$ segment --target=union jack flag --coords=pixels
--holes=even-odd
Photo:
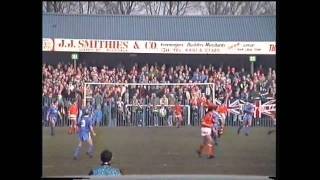
[[[233,102],[231,104],[229,100],[227,104],[228,110],[228,115],[229,117],[230,113],[238,115],[241,114],[242,109],[244,104],[245,104],[245,102],[241,100],[236,100]]]
[[[254,104],[250,103],[251,104],[255,107],[254,112],[254,118],[261,118],[262,116],[262,114],[272,117],[274,112],[276,112],[276,101],[275,99],[271,99],[265,103],[261,104],[261,100],[257,100]],[[238,115],[242,113],[243,107],[246,102],[242,100],[236,100],[231,103],[230,104],[230,99],[228,102],[227,100],[228,116],[230,116],[230,114],[234,114]],[[222,105],[222,102],[216,99],[215,101],[217,105]]]
[[[274,99],[271,100],[261,105],[261,110],[260,110],[262,114],[264,114],[268,116],[271,116],[272,117],[274,112],[276,112],[276,100]]]

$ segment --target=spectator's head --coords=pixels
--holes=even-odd
[[[232,73],[235,73],[235,69],[234,66],[231,70]]]
[[[107,149],[103,151],[102,151],[100,155],[100,159],[103,163],[107,163],[110,164],[112,157],[112,152]]]
[[[53,103],[53,107],[57,108],[58,106],[58,101],[56,99]]]
[[[211,95],[205,95],[205,96],[207,100],[211,99],[210,96]]]

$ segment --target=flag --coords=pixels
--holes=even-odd
[[[255,109],[254,118],[261,118],[261,100],[257,100],[255,103]]]
[[[276,103],[275,105],[276,100],[274,99],[271,100],[263,104],[262,105],[261,100],[257,100],[254,104],[250,103],[254,108],[254,118],[261,118],[262,116],[262,114],[273,117],[272,116],[272,112],[273,114],[276,110]],[[227,101],[228,117],[231,114],[239,115],[243,109],[243,107],[246,102],[242,100],[236,100],[231,103],[230,104],[230,100]],[[222,105],[222,102],[216,99],[215,101],[217,105]]]
[[[272,113],[276,112],[276,100],[274,99],[271,100],[261,105],[261,113],[271,117],[273,116]]]
[[[245,102],[244,102],[240,100],[235,100],[234,102],[230,103],[230,99],[227,104],[228,111],[228,115],[229,117],[230,113],[238,115],[241,114],[242,107]]]

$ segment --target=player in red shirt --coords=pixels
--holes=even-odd
[[[221,104],[223,105],[218,106],[217,111],[221,117],[220,120],[221,120],[220,125],[220,129],[219,127],[218,133],[219,137],[224,133],[225,125],[225,121],[228,111],[228,109],[226,105],[225,104]]]
[[[206,98],[202,98],[202,104],[205,109],[205,113],[206,112],[208,111],[208,107],[211,105],[212,105],[214,104],[210,101],[210,97],[208,95]]]
[[[68,116],[71,122],[71,124],[68,130],[68,134],[75,134],[77,130],[76,122],[79,111],[78,113],[78,109],[77,102],[76,99],[70,107],[68,111]]]
[[[180,127],[183,120],[183,110],[182,106],[181,106],[179,101],[178,101],[174,108],[175,116],[176,123],[176,127],[178,128]]]
[[[204,117],[201,122],[201,135],[203,138],[203,144],[201,144],[199,150],[196,150],[200,158],[202,154],[206,154],[208,157],[209,158],[214,158],[215,156],[215,150],[213,144],[213,140],[211,136],[212,130],[213,125],[214,127],[215,121],[213,112],[217,107],[217,106],[213,104],[210,104],[208,107],[208,111]]]

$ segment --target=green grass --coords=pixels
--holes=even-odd
[[[113,153],[113,158],[112,162],[113,166],[123,169],[125,174],[227,174],[275,176],[276,166],[276,146],[275,133],[267,136],[267,131],[271,128],[252,128],[250,136],[236,135],[236,128],[227,128],[224,134],[220,140],[215,159],[199,158],[195,152],[202,141],[199,127],[167,128],[146,128],[128,127],[126,128],[96,128],[97,136],[93,138],[96,149],[94,157],[91,160],[85,153],[87,149],[87,145],[83,146],[79,160],[72,160],[74,150],[78,143],[78,139],[76,135],[67,135],[67,128],[56,128],[56,135],[51,137],[49,128],[43,128],[43,176],[87,175],[91,168],[97,167],[100,163],[99,155],[101,151],[106,148],[110,149]]]

